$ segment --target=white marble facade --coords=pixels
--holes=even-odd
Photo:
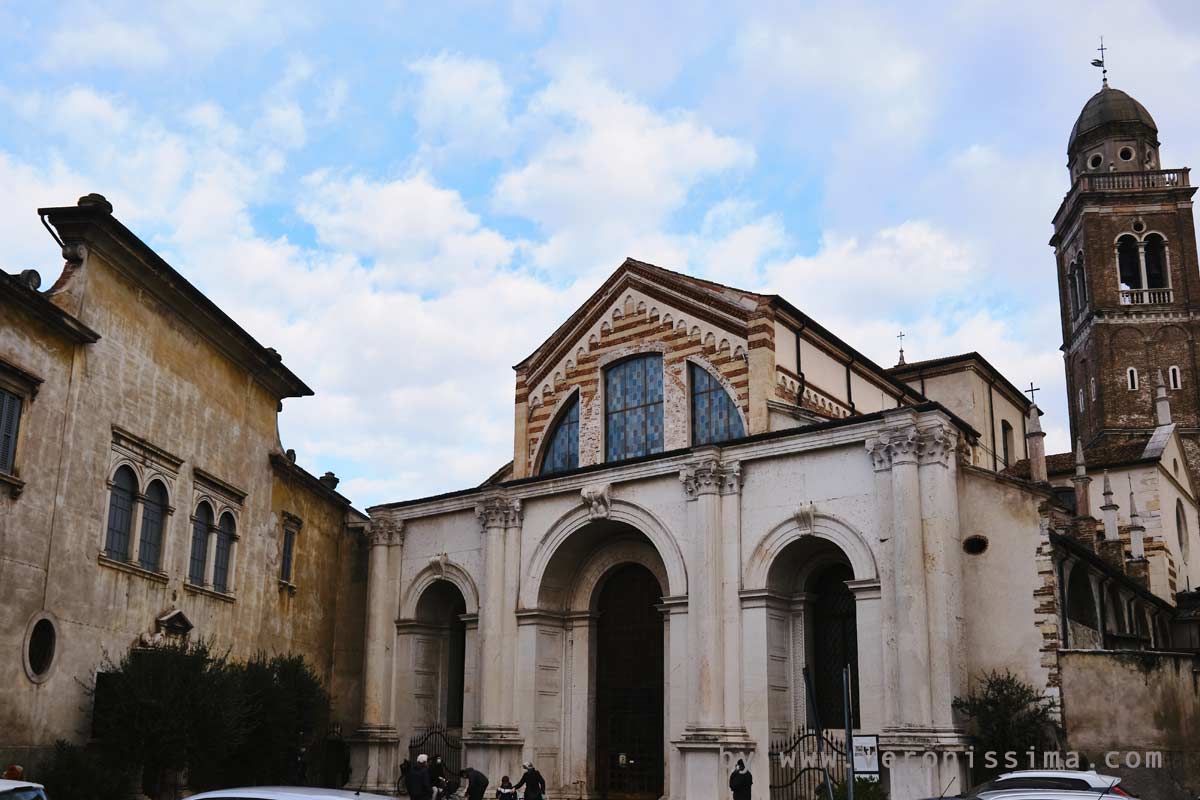
[[[507,484],[373,509],[364,730],[356,773],[372,761],[372,773],[388,784],[412,729],[446,719],[437,681],[445,674],[447,631],[420,618],[421,597],[446,581],[456,587],[465,630],[463,735],[469,761],[497,781],[502,773],[517,776],[522,760],[535,761],[556,797],[594,796],[597,789],[595,673],[604,653],[594,652],[598,594],[608,575],[625,563],[644,565],[662,586],[664,798],[725,798],[727,773],[736,758],[745,758],[756,775],[755,797],[768,797],[767,743],[804,721],[801,669],[815,644],[805,631],[807,578],[831,563],[849,567],[856,609],[860,707],[859,731],[880,734],[883,750],[961,751],[965,736],[951,715],[951,699],[964,690],[968,666],[961,649],[964,599],[960,517],[960,432],[948,414],[936,409],[904,408],[776,437],[691,450],[638,463]],[[894,766],[887,776],[896,800],[938,793],[957,772],[915,761]]]

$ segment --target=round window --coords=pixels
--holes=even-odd
[[[972,535],[963,540],[962,547],[965,553],[972,555],[979,555],[986,551],[989,543],[987,537],[980,535]]]
[[[1124,161],[1131,161],[1134,156],[1134,150],[1130,147],[1126,146],[1121,148],[1119,152],[1119,157]]]
[[[33,679],[40,680],[46,677],[53,663],[56,650],[57,634],[53,623],[49,618],[43,617],[34,624],[29,636],[27,647],[27,659],[29,671]]]
[[[1132,224],[1132,228],[1134,232],[1139,233],[1143,232],[1146,228],[1145,224],[1141,220],[1137,220]]]
[[[1097,153],[1092,155],[1089,159],[1088,163],[1090,169],[1098,169],[1103,162],[1103,158],[1101,154]]]

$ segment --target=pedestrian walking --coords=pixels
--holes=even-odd
[[[447,784],[445,772],[445,766],[443,761],[441,755],[435,755],[432,764],[429,768],[430,779],[433,791],[433,799],[437,800],[445,794]]]
[[[428,762],[428,757],[425,753],[417,756],[417,763],[410,768],[407,777],[407,782],[410,800],[433,800],[434,795]]]
[[[730,774],[729,785],[733,800],[751,800],[751,788],[753,781],[752,774],[747,770],[743,759],[738,759],[734,771]]]
[[[542,800],[544,796],[546,785],[543,777],[531,762],[521,764],[525,772],[521,779],[513,789],[518,790],[525,787],[524,800]]]
[[[502,777],[501,785],[496,789],[496,796],[497,800],[517,800],[517,793],[510,780],[509,776],[506,775]]]
[[[466,767],[460,771],[461,778],[466,781],[466,788],[465,792],[467,800],[483,800],[485,792],[489,782],[488,778],[483,773],[470,767]]]

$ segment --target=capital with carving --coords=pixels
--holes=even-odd
[[[612,499],[611,495],[612,491],[611,483],[588,485],[581,490],[581,499],[588,508],[588,516],[590,520],[606,519],[610,518]]]
[[[397,545],[403,543],[403,531],[404,523],[401,519],[396,521],[383,519],[372,520],[368,527],[367,536],[370,547]]]
[[[931,426],[920,429],[920,444],[919,453],[921,465],[937,464],[943,466],[948,466],[951,459],[957,452],[960,438],[957,429],[945,422],[939,422]]]
[[[916,425],[906,425],[902,427],[881,430],[876,437],[867,441],[866,446],[873,460],[875,471],[889,470],[894,464],[916,463],[921,447],[921,437]]]
[[[740,462],[733,462],[726,464],[722,464],[719,471],[719,490],[722,495],[740,494],[743,482],[743,475]]]
[[[521,505],[519,500],[511,500],[498,496],[493,496],[477,504],[475,508],[476,515],[479,520],[481,527],[485,530],[496,528],[507,528],[517,526],[521,520]]]

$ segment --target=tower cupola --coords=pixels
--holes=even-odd
[[[1068,144],[1068,166],[1073,179],[1087,172],[1134,172],[1158,169],[1158,129],[1152,117],[1143,105],[1125,92],[1109,87],[1106,82],[1102,89],[1090,98],[1081,111],[1071,132]]]

